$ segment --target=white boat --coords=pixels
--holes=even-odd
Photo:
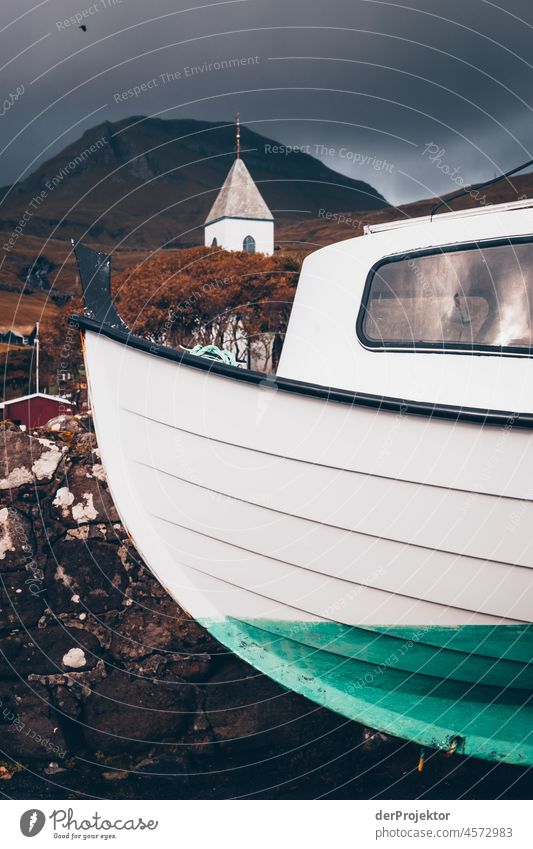
[[[515,763],[533,764],[533,532],[533,371],[532,348],[533,282],[533,206],[530,200],[366,228],[365,235],[318,250],[304,261],[277,375],[267,375],[197,357],[132,336],[117,314],[109,296],[110,258],[81,246],[76,249],[85,296],[85,313],[72,319],[82,330],[96,433],[114,502],[141,555],[168,592],[226,646],[280,683],[352,719],[425,746]]]

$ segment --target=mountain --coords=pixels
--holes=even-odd
[[[114,268],[118,272],[145,260],[152,251],[202,244],[203,238],[202,224],[234,160],[234,127],[219,123],[134,117],[113,123],[105,122],[90,130],[19,183],[0,190],[0,196],[0,288],[21,290],[21,276],[41,253],[52,267],[47,276],[54,290],[75,290],[75,266],[68,241],[73,237],[114,252]],[[361,234],[363,224],[427,214],[436,202],[433,198],[394,208],[370,185],[339,174],[306,153],[286,153],[278,143],[245,127],[241,128],[242,157],[275,216],[275,241],[283,248],[305,253],[322,245]],[[520,194],[531,196],[533,189],[533,173],[494,185],[480,194],[490,203],[516,199]],[[476,204],[471,196],[453,202],[453,209]]]
[[[526,173],[500,182],[494,185],[478,191],[471,187],[463,197],[452,200],[456,192],[452,192],[440,198],[432,197],[415,201],[396,207],[391,206],[360,213],[356,211],[349,215],[342,213],[331,218],[312,218],[308,216],[300,220],[282,221],[277,231],[277,239],[288,249],[309,252],[334,242],[362,235],[364,224],[378,224],[398,220],[416,218],[429,215],[440,200],[450,201],[449,208],[445,205],[440,207],[437,216],[445,212],[510,202],[533,197],[533,173]]]
[[[24,180],[1,191],[0,239],[9,246],[6,270],[16,272],[16,258],[31,238],[61,240],[84,238],[95,245],[133,250],[201,244],[203,240],[202,224],[234,160],[234,129],[231,125],[190,120],[163,120],[155,118],[132,117],[113,123],[105,122],[85,132],[81,138],[50,159]],[[386,200],[368,184],[339,174],[308,154],[280,152],[280,144],[243,126],[241,132],[242,156],[278,222],[318,216],[320,209],[333,212],[353,210],[374,210],[387,206]]]

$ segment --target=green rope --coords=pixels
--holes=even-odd
[[[214,345],[203,345],[198,344],[188,351],[188,353],[198,356],[206,357],[207,358],[220,361],[228,365],[237,366],[238,364],[232,353],[228,350],[222,349]]]

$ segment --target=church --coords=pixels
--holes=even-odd
[[[255,183],[240,155],[240,123],[237,117],[236,130],[236,158],[205,221],[204,228],[206,246],[218,246],[227,250],[255,252],[272,255],[274,251],[274,220],[272,214]]]

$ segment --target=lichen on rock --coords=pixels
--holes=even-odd
[[[69,490],[68,486],[63,486],[58,489],[55,497],[52,503],[55,506],[60,508],[63,516],[65,519],[69,514],[69,507],[73,504],[74,496]]]
[[[98,514],[94,506],[93,495],[92,493],[83,493],[83,499],[85,503],[79,502],[72,506],[72,517],[80,524],[92,521],[96,518]]]
[[[2,434],[2,451],[0,455],[0,490],[12,490],[34,482],[50,481],[55,473],[64,454],[63,448],[44,438],[37,438],[18,430],[4,428]]]
[[[62,661],[63,665],[70,668],[77,669],[84,667],[87,663],[83,649],[76,647],[72,648],[63,656]]]

